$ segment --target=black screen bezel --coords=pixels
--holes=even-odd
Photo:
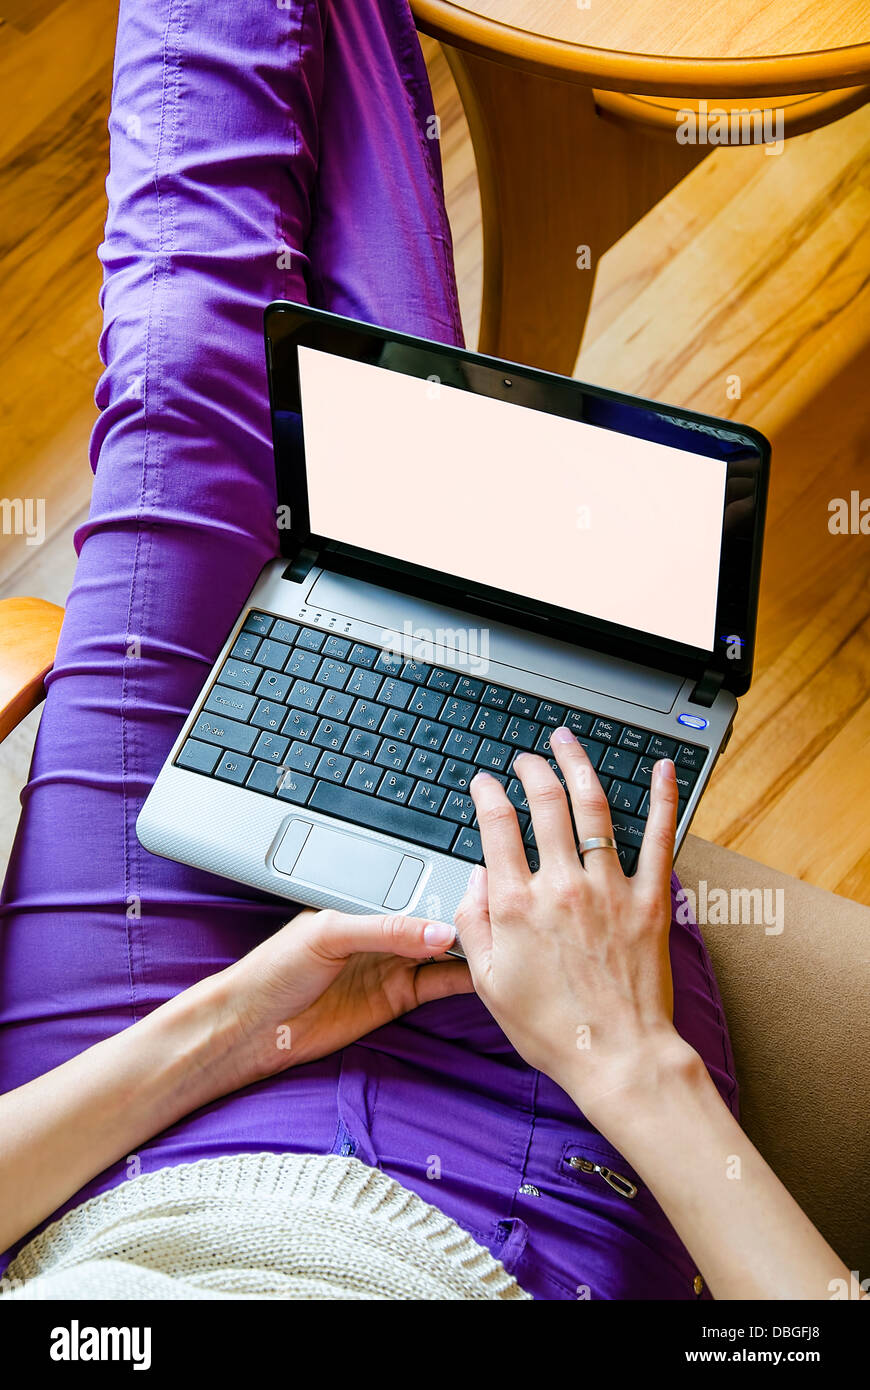
[[[723,686],[739,696],[751,681],[770,455],[769,442],[756,430],[727,420],[630,396],[550,373],[285,301],[275,301],[267,307],[264,318],[279,516],[289,511],[291,525],[279,525],[280,552],[292,562],[303,548],[318,552],[329,568],[482,615],[651,666],[673,670],[697,679],[708,669],[721,673]],[[612,428],[591,416],[614,407],[621,411],[620,430],[646,439],[665,428],[675,434],[677,446],[706,457],[721,457],[723,434],[729,447],[743,450],[740,456],[726,459],[726,497],[739,507],[739,525],[731,533],[723,521],[714,651],[710,652],[486,586],[335,541],[311,532],[302,433],[290,441],[282,419],[288,414],[301,416],[297,347],[301,345],[366,362],[564,416]],[[738,637],[739,653],[725,638]],[[403,365],[383,356],[397,354]]]

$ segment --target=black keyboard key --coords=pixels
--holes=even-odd
[[[262,672],[262,668],[256,665],[239,661],[230,657],[224,664],[219,677],[219,683],[241,690],[249,692],[253,691]]]
[[[217,747],[188,737],[177,758],[177,765],[186,768],[208,774],[212,772],[221,754],[221,750]]]
[[[404,710],[407,706],[414,687],[410,682],[404,681],[388,676],[383,682],[377,696],[379,703]]]
[[[257,761],[253,766],[247,778],[246,786],[259,792],[274,796],[285,770],[270,763]]]
[[[499,738],[507,724],[509,716],[504,711],[493,708],[482,708],[477,713],[471,724],[472,731],[478,735]]]
[[[321,652],[325,657],[329,657],[344,661],[347,657],[351,648],[351,642],[343,637],[331,635],[327,637]]]
[[[521,810],[525,812],[529,811],[527,796],[522,784],[516,777],[509,781],[506,791],[508,798],[517,810]]]
[[[578,737],[589,735],[593,722],[593,717],[588,713],[581,711],[572,710],[567,713],[563,724]]]
[[[218,762],[214,774],[218,779],[242,785],[252,766],[252,758],[233,752],[224,752]]]
[[[698,772],[703,768],[707,754],[707,750],[697,746],[684,744],[679,747],[675,760],[677,766],[691,771]]]
[[[447,789],[436,785],[430,782],[418,781],[415,786],[408,804],[413,808],[431,814],[438,814],[444,800],[447,795]]]
[[[632,776],[632,781],[643,787],[649,788],[651,784],[652,770],[656,759],[648,755],[644,755],[639,759]]]
[[[382,674],[395,677],[399,676],[404,663],[404,658],[400,653],[385,651],[381,651],[374,664],[374,669]]]
[[[650,803],[650,795],[649,790],[644,790],[642,799],[637,810],[637,815],[642,818],[647,817]]]
[[[527,861],[530,872],[535,873],[540,869],[540,856],[536,847],[527,845],[525,851]]]
[[[470,677],[461,677],[457,682],[455,689],[453,693],[459,698],[469,700],[473,702],[479,701],[485,687],[483,681]]]
[[[608,744],[616,744],[622,728],[615,720],[599,717],[595,721],[591,730],[591,737],[600,742]]]
[[[541,730],[539,725],[533,721],[525,718],[513,717],[509,721],[501,737],[506,744],[525,750],[531,750]]]
[[[378,652],[376,648],[363,644],[355,643],[352,647],[348,656],[350,663],[355,666],[370,669],[373,667],[378,656]]]
[[[279,619],[275,621],[274,625],[269,636],[274,640],[282,642],[292,647],[296,641],[300,630],[299,625],[288,621]]]
[[[478,863],[483,862],[483,856],[481,838],[479,833],[476,829],[469,827],[464,827],[459,830],[453,846],[453,853],[463,859]]]
[[[411,755],[412,750],[409,744],[390,738],[383,740],[374,760],[376,764],[382,767],[401,772],[405,767]]]
[[[618,743],[620,747],[625,748],[638,754],[645,752],[648,736],[647,731],[631,727],[624,727],[619,737]]]
[[[487,684],[481,698],[481,703],[485,706],[506,711],[510,703],[511,693],[508,689],[495,684]]]
[[[339,783],[343,782],[351,766],[351,759],[337,752],[324,751],[317,763],[314,770],[314,777]]]
[[[511,697],[508,708],[510,712],[528,719],[535,719],[537,706],[539,702],[537,697],[521,693],[514,693]]]
[[[401,677],[405,680],[410,681],[415,684],[424,685],[430,674],[432,669],[428,663],[416,660],[406,661],[401,671]]]
[[[349,726],[336,720],[326,719],[321,719],[313,736],[312,743],[318,747],[335,751],[340,751],[349,733]]]
[[[411,698],[407,709],[421,717],[437,719],[445,700],[444,694],[434,689],[424,688],[417,688]]]
[[[441,747],[449,731],[448,726],[429,719],[422,719],[418,723],[412,736],[412,741],[415,745],[438,751]]]
[[[205,710],[225,715],[243,722],[249,719],[257,703],[255,695],[218,684],[213,686],[205,703]]]
[[[283,761],[284,766],[295,771],[307,774],[312,774],[321,751],[309,743],[296,740],[292,743]]]
[[[377,732],[367,729],[358,728],[352,730],[343,751],[347,754],[362,761],[367,762],[373,759],[380,742],[380,736]]]
[[[315,629],[307,628],[303,628],[300,632],[297,641],[297,646],[305,650],[319,653],[324,643],[326,636],[324,632]]]
[[[353,695],[346,691],[340,691],[336,689],[328,689],[321,698],[318,707],[318,712],[321,716],[330,717],[340,721],[346,720],[355,701]]]
[[[347,778],[346,785],[356,791],[373,795],[383,774],[383,769],[364,761],[355,761]]]
[[[471,764],[457,759],[448,758],[438,778],[438,783],[451,789],[466,792],[472,780],[478,769]]]
[[[316,678],[319,683],[325,686],[343,690],[352,669],[348,663],[331,658],[326,658],[321,662]]]
[[[580,736],[578,741],[584,749],[591,762],[593,767],[597,770],[601,762],[606,746],[600,742],[592,740],[586,737]]]
[[[624,874],[628,877],[634,874],[637,865],[639,850],[626,845],[619,845],[617,849],[617,855]]]
[[[612,814],[613,833],[618,842],[636,848],[640,847],[645,826],[644,821],[629,814],[613,809]]]
[[[541,701],[533,717],[538,721],[551,728],[560,726],[564,724],[567,711],[565,706],[551,701]]]
[[[455,828],[449,821],[413,810],[408,806],[382,798],[371,798],[361,793],[326,782],[318,782],[312,794],[310,804],[312,809],[361,825],[442,851],[448,851],[455,835]]]
[[[427,687],[448,695],[453,692],[457,679],[455,673],[439,668],[434,668],[427,681]]]
[[[558,764],[554,758],[548,758],[547,760],[548,764],[564,788],[568,787],[567,786],[565,775],[559,764]]]
[[[249,753],[258,735],[258,729],[211,713],[202,713],[191,731],[192,738],[214,744],[221,748],[243,753]]]
[[[243,662],[250,662],[254,660],[255,654],[263,639],[258,634],[244,631],[239,635],[230,652],[231,656]]]
[[[251,611],[243,624],[243,630],[264,636],[268,634],[271,628],[273,620],[267,615],[256,611]]]
[[[515,749],[504,743],[491,739],[485,739],[475,757],[475,762],[479,767],[488,771],[505,772],[513,759]]]
[[[608,800],[614,809],[632,814],[637,813],[641,802],[646,794],[643,788],[635,784],[619,781],[614,781],[608,790]]]
[[[292,683],[292,676],[272,670],[266,669],[262,674],[256,688],[259,695],[279,701],[285,700]]]
[[[383,779],[376,793],[378,798],[404,804],[409,802],[414,785],[413,779],[398,772],[389,771],[384,774]]]
[[[666,758],[674,758],[677,747],[677,742],[670,738],[655,733],[650,738],[646,751],[655,759]]]
[[[441,811],[441,816],[451,821],[470,825],[475,821],[476,811],[472,798],[466,794],[454,791],[449,793]]]
[[[386,712],[386,707],[373,701],[360,699],[356,701],[350,715],[349,722],[351,726],[373,730],[377,730]]]
[[[284,756],[289,746],[288,738],[272,733],[264,731],[259,736],[253,750],[254,756],[259,759],[279,764],[283,761]]]
[[[313,778],[297,772],[291,769],[286,769],[279,784],[277,795],[280,799],[299,805],[305,805],[315,783]]]
[[[552,731],[550,727],[545,726],[541,731],[534,746],[533,751],[540,755],[547,757],[552,756],[552,752],[550,740],[550,735]]]
[[[451,696],[445,700],[443,707],[439,716],[440,721],[461,729],[468,729],[476,712],[476,706],[470,702]]]
[[[290,654],[291,648],[286,644],[268,638],[263,640],[258,650],[257,659],[259,664],[279,671],[283,671],[285,663]]]
[[[677,766],[675,769],[675,776],[680,799],[687,801],[699,776],[698,772],[689,770],[683,767]]]
[[[309,741],[319,721],[317,715],[311,711],[298,708],[291,708],[287,713],[281,732],[294,739]]]
[[[324,688],[307,680],[296,679],[286,696],[286,704],[290,706],[310,711],[315,711],[324,692]]]
[[[313,652],[296,648],[292,653],[284,668],[286,673],[294,677],[308,681],[313,681],[320,663],[319,656]]]
[[[472,758],[480,742],[479,737],[466,729],[453,728],[448,736],[442,750],[445,755],[464,760],[468,760]]]
[[[608,774],[622,780],[629,780],[638,762],[637,755],[625,748],[611,746],[607,748],[599,766],[602,773]]]
[[[406,740],[409,738],[417,722],[416,717],[410,711],[398,709],[390,709],[383,720],[380,731],[383,736]]]
[[[345,688],[345,693],[349,693],[356,697],[371,699],[375,696],[381,684],[382,678],[379,673],[355,666]]]
[[[275,731],[279,730],[286,713],[286,707],[281,703],[274,701],[259,700],[250,722],[258,728],[270,729]]]
[[[431,781],[435,779],[443,762],[443,757],[427,748],[416,748],[408,765],[407,770],[409,774],[423,780]]]

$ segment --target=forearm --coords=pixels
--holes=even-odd
[[[793,1199],[732,1117],[698,1055],[681,1045],[658,1064],[649,1065],[642,1080],[616,1089],[603,1103],[593,1119],[648,1185],[693,1257],[716,1299],[829,1299],[831,1279],[850,1279],[848,1271]]]
[[[205,981],[160,1008],[130,1028],[98,1044],[45,1075],[0,1097],[0,1251],[7,1248],[52,1212],[94,1176],[185,1115],[224,1092],[220,1062],[226,1054],[216,982]]]

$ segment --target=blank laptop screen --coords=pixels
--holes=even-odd
[[[726,462],[394,371],[300,346],[298,352],[311,533],[707,651],[713,650],[726,479]]]

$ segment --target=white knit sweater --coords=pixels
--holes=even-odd
[[[16,1299],[236,1299],[241,1298],[439,1300],[531,1298],[494,1258],[448,1217],[380,1171],[349,1157],[260,1153],[207,1159],[132,1179],[70,1211],[36,1237],[19,1253],[0,1282],[0,1295]]]

